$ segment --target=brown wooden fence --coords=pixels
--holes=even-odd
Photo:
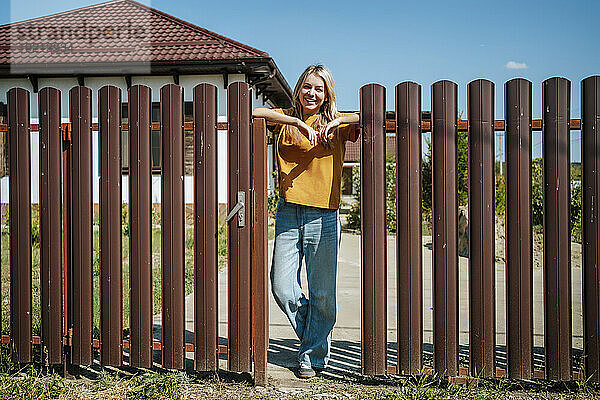
[[[217,88],[207,84],[196,85],[193,94],[194,122],[183,123],[183,91],[179,85],[165,85],[160,92],[161,122],[156,126],[151,121],[151,89],[137,84],[129,90],[129,123],[121,123],[121,90],[112,86],[105,86],[98,91],[98,124],[91,124],[92,91],[81,85],[69,91],[70,123],[61,125],[60,91],[46,87],[39,92],[39,125],[29,126],[29,92],[19,88],[8,91],[8,125],[1,127],[10,136],[10,319],[10,335],[2,338],[2,343],[10,343],[13,362],[24,363],[32,361],[32,344],[42,345],[43,362],[49,364],[89,365],[94,361],[93,350],[98,347],[101,366],[123,366],[123,349],[129,349],[129,364],[134,367],[153,367],[153,350],[162,350],[162,367],[169,369],[185,369],[185,352],[194,352],[196,370],[217,371],[219,353],[228,354],[230,371],[254,372],[258,384],[266,381],[267,312],[266,223],[266,125],[258,119],[251,125],[250,90],[246,83],[234,83],[229,86],[228,111],[230,210],[241,200],[243,205],[229,225],[229,329],[228,346],[218,346],[217,279]],[[194,131],[194,305],[194,343],[186,343],[184,309],[184,238],[183,129]],[[153,128],[162,130],[161,254],[162,288],[162,336],[160,341],[153,340],[152,281],[151,133]],[[41,337],[32,336],[32,285],[30,143],[30,130],[39,130],[40,143],[40,228]],[[129,247],[130,337],[123,336],[121,165],[121,131],[129,131],[129,152]],[[100,132],[100,214],[99,227],[100,265],[100,340],[93,339],[93,284],[92,130]]]
[[[396,85],[396,120],[386,126],[396,131],[397,189],[397,239],[398,363],[388,368],[386,356],[386,267],[385,213],[380,211],[385,203],[384,155],[385,127],[385,88],[371,83],[361,89],[362,142],[361,147],[361,203],[363,290],[362,350],[363,372],[370,375],[391,372],[416,374],[422,371],[422,338],[423,330],[421,236],[421,132],[430,130],[432,134],[433,304],[433,371],[444,375],[499,376],[527,379],[538,377],[561,381],[573,379],[571,319],[571,268],[569,215],[570,177],[570,129],[581,129],[583,174],[583,354],[584,376],[600,382],[600,228],[598,216],[600,137],[600,76],[583,79],[581,86],[581,120],[570,120],[570,82],[563,78],[551,78],[542,83],[542,121],[532,121],[531,81],[515,79],[505,83],[505,120],[494,120],[494,84],[486,80],[476,80],[468,84],[468,121],[457,121],[457,85],[449,81],[435,82],[431,89],[431,121],[421,121],[421,87],[412,81]],[[531,131],[542,130],[544,177],[544,270],[545,370],[533,370],[533,269],[531,199]],[[494,214],[494,130],[506,130],[506,260],[507,370],[496,369]],[[459,368],[458,317],[458,262],[457,133],[468,129],[469,176],[469,372]]]
[[[2,343],[10,343],[13,361],[23,363],[32,361],[32,345],[41,345],[45,363],[87,365],[93,362],[93,349],[99,347],[102,366],[122,366],[124,349],[129,349],[130,366],[151,368],[153,350],[162,350],[162,367],[170,369],[185,369],[186,352],[193,352],[196,370],[217,371],[219,354],[227,354],[229,371],[254,372],[256,383],[265,384],[268,335],[266,201],[266,126],[263,119],[251,120],[251,97],[247,83],[232,83],[228,90],[228,208],[239,210],[228,222],[228,346],[218,344],[217,196],[217,88],[200,83],[193,91],[194,122],[183,123],[183,91],[179,85],[166,85],[160,91],[161,123],[151,123],[151,90],[138,84],[129,90],[129,123],[121,123],[121,91],[107,85],[98,94],[99,123],[91,124],[91,89],[79,86],[69,91],[70,124],[60,124],[60,91],[48,87],[39,91],[39,125],[29,126],[29,92],[14,88],[8,92],[8,126],[0,126],[10,137],[10,336],[3,336]],[[386,122],[385,87],[373,83],[360,89],[362,228],[362,370],[364,374],[417,374],[423,372],[423,279],[421,211],[421,134],[431,130],[433,149],[433,371],[444,375],[499,376],[526,379],[542,376],[554,381],[574,378],[571,339],[571,283],[569,208],[569,130],[581,128],[583,173],[583,236],[584,376],[600,382],[600,228],[597,204],[600,193],[600,76],[581,81],[581,120],[570,119],[570,81],[554,77],[542,83],[542,121],[532,121],[531,82],[517,78],[504,84],[505,120],[494,120],[494,83],[479,79],[468,84],[468,121],[457,121],[457,85],[448,81],[435,82],[431,89],[431,121],[422,121],[420,85],[409,81],[395,86],[395,120]],[[531,200],[531,131],[542,130],[544,170],[544,268],[545,370],[533,370],[533,268]],[[506,272],[507,370],[496,368],[494,218],[494,130],[506,131]],[[459,368],[457,131],[469,130],[469,371]],[[385,136],[388,129],[396,131],[397,187],[397,301],[398,308],[397,365],[388,365],[385,203]],[[151,150],[150,135],[154,128],[162,132],[161,264],[162,268],[162,340],[152,340]],[[184,246],[183,161],[184,131],[194,131],[194,342],[186,343],[184,309]],[[40,131],[40,231],[41,337],[32,337],[32,292],[30,130]],[[100,338],[93,340],[92,291],[92,130],[100,131]],[[129,133],[129,245],[130,335],[123,338],[121,243],[121,131]]]

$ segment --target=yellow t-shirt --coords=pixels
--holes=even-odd
[[[287,125],[277,124],[274,129],[279,135],[277,142],[277,156],[279,172],[279,195],[289,202],[301,205],[330,209],[339,209],[341,194],[341,182],[342,170],[345,152],[345,144],[347,140],[356,141],[358,137],[358,124],[342,124],[334,131],[331,148],[323,144],[312,145],[307,137],[300,134],[300,140],[293,140]],[[273,109],[285,115],[293,115],[293,108],[288,109]],[[304,121],[307,125],[313,126],[316,116],[309,116]]]

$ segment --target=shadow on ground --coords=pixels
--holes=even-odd
[[[356,378],[361,376],[361,343],[342,340],[333,340],[329,367],[322,375],[326,377],[347,378]],[[297,354],[300,342],[296,339],[272,339],[269,342],[267,357],[268,363],[294,371],[297,369]],[[506,369],[506,346],[499,344],[496,348],[496,368]],[[423,346],[423,365],[427,367],[433,367],[433,345],[426,342]],[[533,353],[534,369],[544,369],[544,347],[535,347]],[[388,342],[387,361],[388,365],[397,365],[397,342]],[[460,345],[459,350],[459,365],[467,369],[469,365],[469,345]],[[581,350],[573,348],[573,364],[574,370],[578,369],[582,354]]]
[[[359,380],[363,381],[365,377],[361,375],[361,342],[342,340],[333,340],[330,360],[328,369],[322,373],[321,377],[337,380]],[[267,363],[273,365],[287,369],[293,372],[297,371],[297,354],[299,347],[298,339],[280,338],[270,338],[267,354]],[[96,378],[102,369],[99,364],[99,356],[96,350],[94,364],[86,368],[78,369],[77,374],[92,379]],[[225,381],[252,381],[250,374],[242,374],[230,373],[225,370],[218,370],[218,376]],[[428,367],[433,367],[433,344],[424,342],[423,349],[423,366]],[[496,368],[506,369],[506,346],[499,344],[496,348]],[[535,347],[533,353],[534,369],[544,369],[544,347]],[[387,365],[397,365],[397,342],[388,342]],[[459,350],[459,366],[468,368],[469,358],[469,345],[460,345]],[[127,373],[140,373],[137,369],[126,366],[129,362],[129,351],[125,349],[123,360],[125,365],[117,369]],[[580,367],[582,359],[582,350],[573,348],[573,368],[576,372]],[[154,371],[164,371],[160,366],[162,362],[162,354],[161,350],[154,350],[153,355]],[[158,324],[153,324],[153,340],[162,342],[162,326]],[[189,372],[194,371],[194,361],[192,353],[186,353],[185,370]],[[194,333],[186,329],[185,334],[185,342],[194,344]],[[218,344],[227,346],[227,337],[219,337]],[[219,354],[219,360],[227,360],[227,354]]]

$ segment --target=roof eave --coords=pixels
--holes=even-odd
[[[219,60],[198,60],[186,62],[170,61],[138,62],[71,63],[38,63],[16,64],[0,64],[0,78],[27,78],[33,76],[50,78],[57,77],[118,76],[155,75],[188,75],[197,74],[201,75],[216,74],[250,74],[259,69],[267,67],[270,73],[264,73],[266,77],[265,81],[275,88],[275,93],[268,97],[275,97],[279,106],[286,107],[291,105],[292,92],[287,82],[279,70],[273,59],[269,57],[258,58]]]

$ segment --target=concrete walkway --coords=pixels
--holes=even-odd
[[[338,319],[333,333],[332,356],[327,375],[342,376],[352,376],[360,373],[361,346],[360,342],[361,334],[360,330],[361,300],[360,236],[343,232],[339,259],[338,282]],[[270,337],[268,355],[268,378],[270,383],[283,387],[300,387],[309,384],[296,378],[293,371],[296,367],[296,355],[299,343],[287,319],[270,294],[269,302],[270,314]],[[431,299],[432,289],[431,276],[432,254],[430,237],[423,237],[423,307],[424,314],[423,329],[425,360],[431,360],[432,346],[432,306]],[[395,236],[388,236],[388,364],[396,365],[396,313]],[[501,367],[505,362],[504,346],[506,339],[504,265],[496,264],[496,292],[497,358]],[[461,355],[468,356],[468,260],[461,257],[459,261],[459,322]],[[536,364],[540,365],[543,359],[543,278],[542,269],[535,269],[534,274],[534,342],[536,349]],[[574,303],[572,316],[573,326],[573,348],[582,348],[581,268],[572,268],[572,292]],[[219,276],[219,328],[220,342],[225,344],[227,335],[227,270],[225,267]],[[193,333],[193,294],[186,297],[186,330]],[[221,361],[221,368],[228,369],[224,356]],[[272,242],[269,242],[269,264],[272,251]],[[306,278],[303,272],[303,287],[306,287]],[[188,364],[193,356],[188,353]]]

